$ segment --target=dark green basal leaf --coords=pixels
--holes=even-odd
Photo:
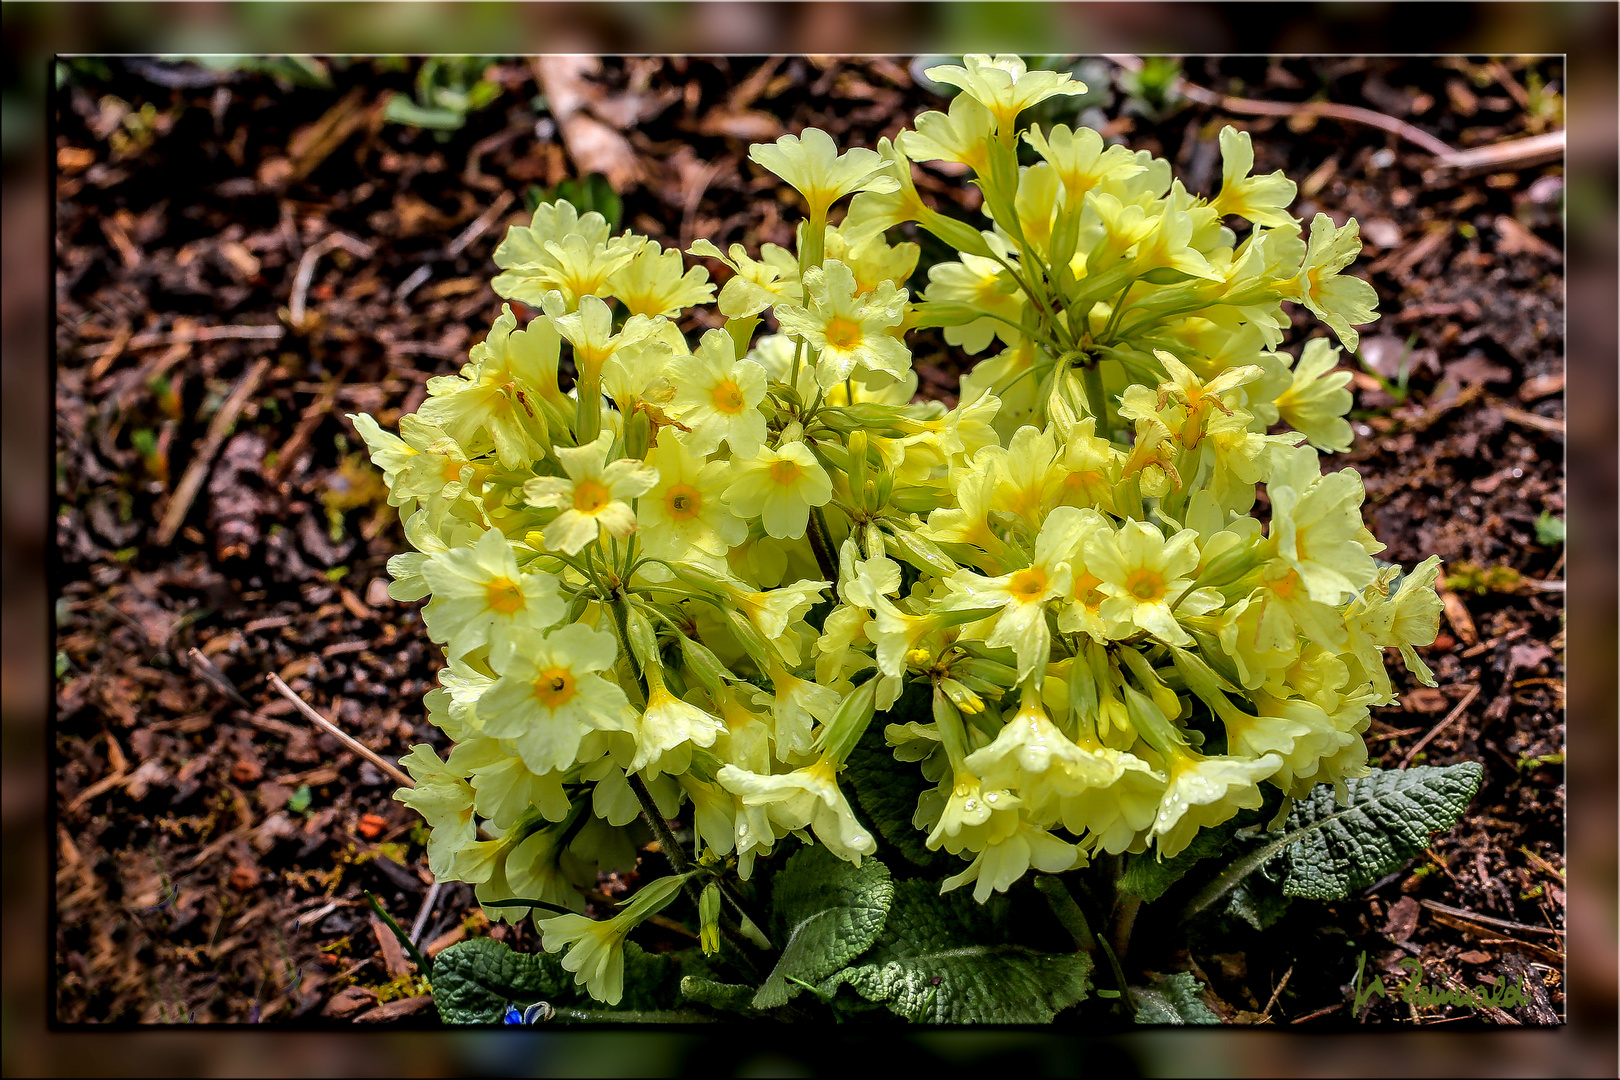
[[[835,857],[823,847],[806,847],[795,853],[773,880],[773,938],[783,949],[774,969],[756,994],[753,1005],[762,1009],[784,1005],[802,988],[790,978],[813,984],[827,978],[870,947],[884,927],[895,890],[887,868],[874,858],[863,859],[859,867]]]
[[[432,980],[434,1003],[444,1024],[501,1024],[508,1004],[522,1008],[543,1000],[555,1006],[573,1006],[585,1011],[626,1012],[654,1012],[679,1008],[682,1002],[681,982],[685,974],[708,975],[707,968],[696,948],[665,954],[650,954],[631,941],[624,944],[624,992],[622,1000],[612,1007],[593,1000],[574,981],[575,975],[562,967],[560,956],[542,952],[520,953],[493,939],[483,938],[461,942],[442,951],[434,962]]]
[[[500,1024],[509,1003],[521,1008],[543,1000],[554,1005],[571,1003],[579,999],[573,984],[574,975],[562,968],[558,957],[544,953],[518,953],[502,943],[484,937],[461,942],[444,949],[434,960],[432,983],[434,1003],[444,1024]]]
[[[1136,1023],[1146,1025],[1206,1025],[1219,1024],[1219,1017],[1203,1002],[1198,981],[1190,972],[1180,972],[1165,976],[1154,976],[1149,987],[1131,987],[1130,993],[1136,1008]]]
[[[1255,875],[1236,886],[1228,897],[1224,912],[1228,918],[1240,920],[1257,930],[1266,930],[1276,923],[1286,912],[1292,897],[1278,893],[1274,884],[1261,881],[1259,875]]]
[[[1171,859],[1161,859],[1151,852],[1130,856],[1118,881],[1119,891],[1139,898],[1144,903],[1152,903],[1178,882],[1200,861],[1222,854],[1230,848],[1233,826],[1229,823],[1200,831],[1186,849]]]
[[[1012,941],[1007,898],[995,895],[982,906],[965,890],[939,895],[933,882],[916,880],[897,883],[889,921],[875,949],[858,965],[839,972],[820,986],[828,994],[845,985],[915,1023],[1048,1024],[1058,1012],[1082,1000],[1090,990],[1091,961],[1085,954],[1046,954]]]
[[[720,1010],[740,1013],[749,1011],[756,991],[752,986],[723,983],[697,976],[687,976],[682,978],[680,985],[681,994],[687,1001]]]
[[[1284,863],[1283,893],[1287,895],[1321,899],[1340,899],[1398,869],[1408,858],[1427,847],[1432,834],[1449,830],[1465,811],[1479,787],[1483,773],[1480,763],[1467,762],[1447,767],[1420,766],[1404,770],[1378,770],[1365,777],[1348,781],[1349,806],[1338,806],[1331,785],[1318,785],[1307,799],[1296,800],[1283,836],[1294,838],[1281,850]]]

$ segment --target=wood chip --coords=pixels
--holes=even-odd
[[[432,994],[417,997],[395,1000],[355,1017],[355,1023],[371,1023],[391,1021],[411,1015],[422,1010],[432,1003]]]
[[[1441,590],[1441,596],[1444,612],[1457,637],[1468,645],[1473,645],[1480,639],[1472,618],[1460,597],[1448,590]]]
[[[238,381],[230,395],[212,418],[203,444],[188,467],[168,504],[155,537],[156,547],[164,548],[172,544],[225,438],[233,428],[244,407],[257,391],[270,365],[270,358],[260,358]]]
[[[411,967],[399,940],[388,927],[376,914],[372,913],[369,918],[369,924],[390,978],[398,978],[409,974]]]

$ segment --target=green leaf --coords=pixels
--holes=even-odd
[[[1282,850],[1285,862],[1284,895],[1340,900],[1356,889],[1365,888],[1401,866],[1410,857],[1428,846],[1432,834],[1450,829],[1463,814],[1478,789],[1484,771],[1475,761],[1447,767],[1421,766],[1405,770],[1375,771],[1365,778],[1348,781],[1349,806],[1338,806],[1331,785],[1318,785],[1307,799],[1296,800],[1284,834],[1295,838]]]
[[[436,956],[431,979],[435,1006],[445,1024],[493,1024],[502,1022],[508,1003],[522,1007],[541,1001],[557,1004],[577,999],[573,986],[573,974],[562,968],[559,958],[548,953],[518,953],[502,943],[485,937],[453,944]]]
[[[896,884],[894,905],[883,935],[861,965],[843,970],[823,984],[824,991],[846,984],[869,1000],[882,1002],[897,1014],[917,1023],[1048,1024],[1059,1011],[1083,999],[1090,989],[1091,960],[1084,954],[1048,954],[1012,941],[1008,899],[996,895],[980,906],[966,890],[940,895],[931,881],[911,880]]]
[[[1218,827],[1201,830],[1184,851],[1170,859],[1161,859],[1154,853],[1143,853],[1129,857],[1117,884],[1120,891],[1138,897],[1144,904],[1155,901],[1180,880],[1200,861],[1220,854],[1229,848],[1234,827],[1229,823]]]
[[[458,130],[465,122],[465,114],[447,109],[422,107],[403,94],[394,93],[387,101],[384,114],[385,121],[427,129],[444,130]]]
[[[1219,1018],[1203,1001],[1197,979],[1189,972],[1180,972],[1165,976],[1154,976],[1150,987],[1132,987],[1130,991],[1136,1010],[1136,1023],[1148,1025],[1202,1025],[1219,1024]]]
[[[806,847],[793,855],[772,882],[774,939],[783,943],[777,964],[753,1000],[756,1008],[771,1008],[785,1004],[800,989],[787,978],[791,977],[815,984],[840,969],[870,947],[884,927],[894,892],[888,869],[874,858],[863,859],[859,867],[839,859],[822,847]]]
[[[744,985],[723,983],[697,976],[686,976],[681,980],[680,989],[682,995],[689,1001],[726,1011],[743,1013],[749,1010],[755,991],[753,987]]]
[[[929,850],[925,844],[926,835],[913,824],[919,796],[931,786],[915,766],[899,768],[878,724],[871,724],[847,759],[841,779],[866,824],[908,861],[924,869],[936,868],[957,861],[942,852]],[[905,723],[908,698],[903,697],[885,717],[892,723]],[[925,722],[930,719],[928,694],[922,692],[920,717]]]
[[[1476,761],[1445,767],[1422,766],[1404,770],[1374,770],[1368,776],[1347,781],[1348,804],[1339,806],[1332,785],[1318,785],[1307,798],[1296,800],[1285,829],[1235,861],[1188,903],[1182,913],[1183,921],[1201,912],[1258,868],[1283,855],[1284,894],[1321,899],[1339,899],[1397,869],[1409,857],[1427,846],[1432,833],[1452,828],[1477,791],[1484,770]]]
[[[1267,930],[1285,915],[1292,898],[1277,891],[1275,885],[1263,884],[1257,879],[1251,879],[1233,888],[1223,913],[1229,918],[1240,919],[1257,930]]]
[[[1538,543],[1544,546],[1552,546],[1564,543],[1566,538],[1566,525],[1564,520],[1555,516],[1544,510],[1534,523]]]

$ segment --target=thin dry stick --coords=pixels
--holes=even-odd
[[[1262,1022],[1268,1022],[1281,993],[1286,987],[1295,967],[1291,965],[1273,991],[1262,1014]]]
[[[271,687],[292,703],[305,718],[338,739],[348,748],[374,765],[405,787],[414,788],[414,780],[405,772],[345,732],[310,706],[285,683],[277,674],[272,672],[266,678]]]
[[[435,877],[424,899],[420,910],[412,926],[409,937],[413,944],[420,946],[427,922],[436,906],[442,883]]]
[[[1176,80],[1176,89],[1191,101],[1236,113],[1279,116],[1318,115],[1373,126],[1396,134],[1442,159],[1450,157],[1454,152],[1450,146],[1424,131],[1395,118],[1363,108],[1323,102],[1294,103],[1272,102],[1223,95],[1188,81],[1183,77]],[[1140,71],[1144,63],[1138,56],[1114,54],[1104,57],[1130,71]]]
[[[246,404],[257,390],[270,364],[269,358],[260,358],[240,379],[230,395],[211,420],[203,446],[188,467],[167,506],[156,536],[157,547],[168,547],[178,532],[220,448]]]
[[[306,250],[301,260],[296,274],[288,311],[288,320],[295,329],[303,329],[305,322],[307,293],[311,283],[315,267],[321,256],[337,247],[341,247],[360,258],[371,258],[375,251],[370,245],[337,231],[329,234]]]
[[[1399,767],[1403,769],[1409,765],[1417,754],[1439,734],[1458,719],[1467,707],[1479,694],[1481,689],[1479,685],[1475,684],[1447,717],[1438,724],[1406,753],[1401,762]]]
[[[196,328],[186,331],[144,333],[135,335],[122,342],[116,339],[106,344],[86,346],[80,349],[81,356],[93,359],[104,356],[115,349],[139,350],[182,343],[232,339],[237,340],[278,340],[285,335],[285,329],[277,325],[228,325]]]

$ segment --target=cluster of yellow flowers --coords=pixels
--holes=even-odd
[[[446,760],[420,745],[404,760],[418,785],[397,795],[428,819],[433,873],[474,883],[481,902],[521,897],[577,910],[599,871],[635,864],[625,827],[644,812],[687,822],[695,855],[744,877],[789,836],[858,862],[878,847],[838,780],[846,756],[910,682],[932,687],[933,715],[886,725],[897,769],[920,769],[929,782],[913,825],[967,865],[942,887],[973,883],[981,901],[1029,871],[1062,872],[1101,852],[1181,852],[1198,831],[1262,804],[1262,783],[1292,795],[1364,773],[1369,707],[1393,699],[1383,650],[1397,646],[1418,678],[1431,678],[1412,648],[1436,636],[1435,559],[1399,580],[1361,520],[1362,482],[1352,469],[1323,475],[1317,452],[1347,449],[1350,396],[1327,338],[1310,339],[1297,361],[1280,350],[1289,300],[1314,311],[1348,346],[1373,314],[1371,287],[1340,272],[1360,250],[1356,227],[1317,216],[1307,236],[1287,211],[1295,186],[1279,173],[1255,178],[1248,135],[1223,131],[1223,184],[1213,201],[1188,194],[1164,162],[1062,126],[1018,130],[1020,111],[1080,84],[1001,56],[929,72],[962,92],[893,142],[843,152],[815,128],[753,149],[753,160],[795,188],[807,207],[796,250],[691,247],[731,272],[717,298],[704,268],[563,202],[543,205],[498,248],[495,290],[539,313],[523,326],[508,307],[459,374],[430,380],[428,400],[392,434],[356,415],[415,550],[391,560],[392,596],[415,601],[448,663],[426,705],[454,746]],[[968,354],[1001,347],[964,377],[959,406],[917,401],[907,332],[932,325]],[[982,230],[928,208],[913,185],[912,163],[940,160],[972,168],[992,227]],[[961,256],[930,268],[923,300],[907,293],[919,246],[887,237],[906,222],[937,234]],[[548,949],[624,933],[626,918],[544,922]],[[725,323],[690,342],[676,322],[690,307],[714,302]],[[616,1001],[611,964],[591,962],[590,991]],[[640,919],[677,894],[673,884],[636,907]],[[1251,515],[1260,484],[1270,498],[1269,526]]]

